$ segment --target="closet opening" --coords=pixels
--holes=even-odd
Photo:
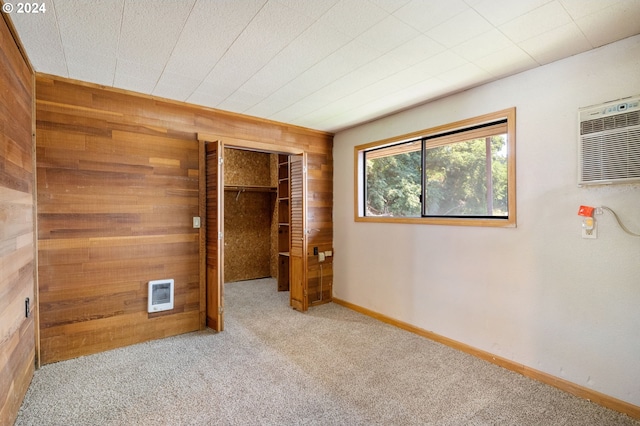
[[[206,295],[206,306],[201,307],[206,313],[206,326],[218,331],[224,330],[224,285],[229,283],[273,278],[273,292],[289,292],[289,305],[300,311],[307,310],[306,273],[305,196],[305,153],[295,151],[283,152],[276,146],[235,139],[231,141],[218,138],[202,138],[198,136],[202,143],[201,152],[203,160],[201,172],[207,177],[201,181],[201,214],[205,219],[205,228],[201,235],[201,287]]]
[[[233,147],[224,147],[224,198],[224,256],[223,281],[224,285],[240,281],[260,280],[263,284],[265,278],[274,278],[273,291],[290,292],[290,255],[292,222],[300,231],[293,233],[294,237],[302,230],[302,206],[291,206],[291,191],[301,190],[301,182],[295,182],[291,185],[291,160],[289,154],[258,151]],[[298,310],[299,304],[289,296],[289,304]]]

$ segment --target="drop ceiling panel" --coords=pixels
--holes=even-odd
[[[592,46],[574,22],[565,25],[531,38],[520,43],[520,47],[526,52],[539,64],[544,64],[548,63],[589,50]]]
[[[317,23],[310,27],[281,51],[267,64],[250,78],[240,89],[266,97],[315,65],[339,49],[349,41],[348,37],[340,33],[331,31],[324,25]]]
[[[79,0],[59,0],[55,2],[55,6],[61,38],[67,55],[74,50],[95,51],[104,56],[116,57],[120,36],[120,27],[122,19],[124,6],[124,0],[118,0],[98,2]],[[85,66],[91,67],[90,63]]]
[[[226,91],[228,95],[244,84],[257,72],[262,68],[282,50],[312,24],[312,20],[276,2],[269,2],[262,8],[258,14],[238,37],[204,80],[211,81],[223,81],[227,84]],[[253,53],[247,56],[248,51]]]
[[[102,85],[110,86],[114,84],[115,71],[116,67],[116,61],[115,56],[108,56],[102,55],[91,50],[87,51],[83,50],[75,49],[66,52],[67,65],[70,78]]]
[[[394,12],[411,1],[412,0],[368,0],[373,4],[379,7],[389,13],[393,13]]]
[[[393,16],[388,16],[365,31],[356,38],[357,41],[369,47],[377,50],[383,53],[387,52],[417,37],[420,33],[412,27]]]
[[[264,5],[267,0],[243,0],[242,7],[238,7],[234,1],[206,1],[198,0],[193,8],[182,31],[177,39],[175,47],[166,65],[166,71],[191,78],[202,79],[207,75],[244,29]]]
[[[179,74],[176,74],[165,71],[161,76],[152,93],[154,96],[165,97],[176,100],[183,101],[187,100],[192,94],[201,84],[201,80],[197,79],[189,78]]]
[[[20,14],[12,14],[11,18],[24,46],[29,46],[28,52],[31,63],[37,69],[44,70],[48,73],[68,77],[68,72],[65,58],[64,51],[56,18],[55,5],[56,4],[52,3],[47,6],[47,13],[34,15]]]
[[[415,64],[423,61],[445,50],[445,47],[424,35],[420,35],[396,47],[390,52],[388,52],[394,59],[407,66],[411,66]]]
[[[117,87],[132,91],[144,93],[152,93],[162,73],[162,68],[140,64],[139,62],[128,61],[123,59],[117,60],[114,85]]]
[[[576,20],[577,25],[586,37],[595,48],[618,40],[640,33],[640,1],[636,0],[627,0],[615,4],[610,7],[600,10],[594,13],[580,18]]]
[[[475,60],[474,63],[495,77],[502,77],[506,75],[518,73],[535,67],[539,65],[532,57],[518,46],[513,45],[504,49]]]
[[[387,16],[386,12],[377,6],[366,0],[341,0],[319,18],[319,22],[354,38],[358,36],[382,20]]]
[[[422,32],[426,32],[459,14],[470,8],[461,0],[452,0],[432,2],[428,2],[421,0],[413,0],[394,12],[393,15]]]
[[[196,0],[183,1],[179,0],[148,0],[144,2],[126,2],[125,7],[118,51],[118,58],[149,65],[166,62],[171,54],[181,32]]]
[[[552,0],[519,0],[515,1],[511,0],[480,0],[473,8],[488,20],[493,26],[499,26],[536,9],[550,2]],[[583,0],[576,0],[581,2]]]
[[[314,20],[317,20],[336,4],[340,0],[317,0],[311,1],[289,0],[276,0],[280,3]],[[396,0],[389,0],[394,1]]]
[[[468,61],[474,61],[485,56],[498,52],[509,47],[514,46],[513,42],[497,29],[494,28],[486,32],[454,47],[452,51]]]
[[[562,5],[572,17],[574,19],[579,19],[616,5],[624,4],[631,5],[638,2],[635,0],[561,0],[560,2]]]
[[[473,10],[466,10],[432,29],[426,32],[426,35],[447,48],[451,48],[489,31],[493,28],[486,19]]]
[[[509,38],[516,43],[518,43],[570,23],[572,19],[559,2],[550,2],[502,25],[498,28]]]
[[[10,14],[36,72],[52,74],[187,102],[333,131],[438,97],[568,57],[640,33],[640,0],[358,0],[108,0],[51,0],[42,15]]]

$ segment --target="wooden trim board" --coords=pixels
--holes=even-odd
[[[473,347],[468,345],[384,315],[340,299],[333,297],[333,302],[350,309],[378,320],[461,351],[527,377],[557,388],[568,393],[590,401],[602,406],[625,414],[636,419],[640,419],[640,407],[560,378],[513,361]]]

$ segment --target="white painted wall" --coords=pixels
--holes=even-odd
[[[334,143],[334,240],[336,255],[334,262],[334,296],[363,307],[640,406],[640,239],[625,235],[609,213],[597,217],[599,227],[597,240],[581,239],[581,219],[577,214],[579,204],[612,207],[633,231],[640,232],[640,184],[577,188],[577,108],[629,96],[640,94],[640,35],[458,94],[337,134]],[[517,229],[417,225],[354,223],[353,146],[508,108],[517,107]]]

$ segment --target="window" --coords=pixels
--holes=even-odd
[[[515,108],[395,138],[356,147],[356,221],[420,223],[481,226],[515,226]]]

